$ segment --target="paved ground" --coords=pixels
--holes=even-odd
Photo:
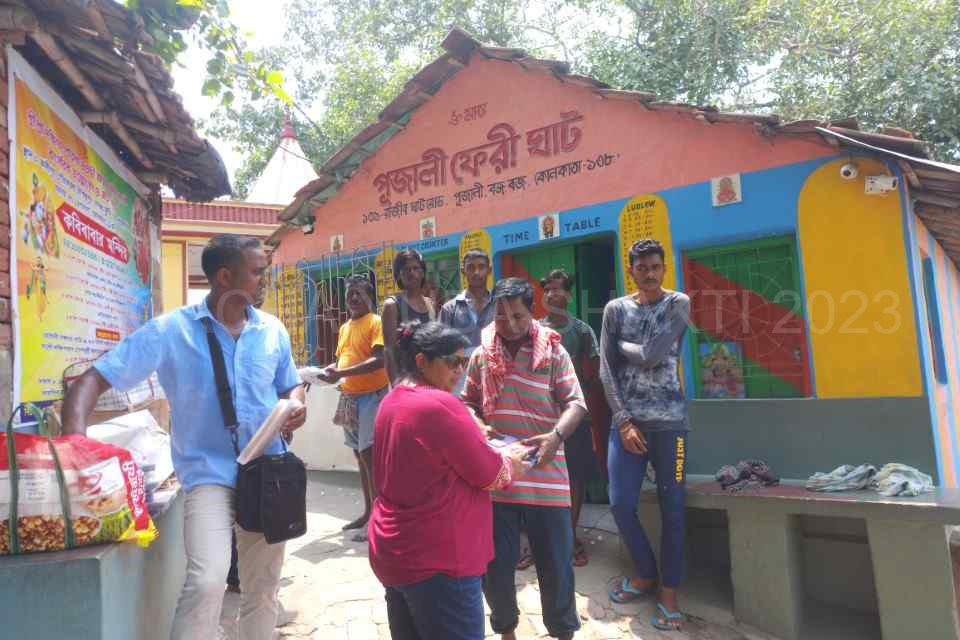
[[[288,544],[280,597],[285,610],[275,638],[287,640],[377,640],[390,638],[382,587],[369,569],[366,543],[353,542],[339,528],[362,511],[357,475],[349,472],[312,472],[308,494],[309,534]],[[768,637],[736,625],[723,594],[717,595],[711,585],[692,587],[682,604],[690,617],[682,633],[663,633],[648,624],[655,604],[649,600],[627,606],[611,605],[606,596],[606,581],[625,570],[620,558],[618,541],[607,508],[589,505],[581,523],[587,526],[581,536],[588,541],[591,556],[589,566],[576,569],[577,601],[583,624],[577,640],[600,640],[624,638],[686,640],[760,640]],[[517,573],[518,599],[522,613],[518,636],[520,640],[548,637],[541,618],[535,571],[531,569]],[[236,639],[236,617],[239,595],[225,594],[223,627],[229,640]],[[488,625],[487,637],[494,637]]]

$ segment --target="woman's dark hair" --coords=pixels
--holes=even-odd
[[[423,323],[418,321],[401,324],[397,331],[397,360],[401,374],[412,375],[417,373],[416,356],[421,353],[431,360],[440,357],[450,355],[469,346],[469,340],[457,330],[435,321]]]
[[[629,251],[629,259],[631,268],[638,258],[653,255],[659,255],[662,261],[665,261],[665,252],[661,243],[654,239],[642,239],[633,243]]]
[[[541,287],[545,288],[550,281],[557,280],[561,281],[563,288],[567,291],[571,291],[575,283],[575,277],[569,274],[563,269],[552,269],[547,276],[541,278],[540,283]]]
[[[509,277],[498,281],[495,285],[491,295],[492,300],[505,299],[509,299],[520,297],[528,310],[532,310],[534,302],[534,296],[533,289],[529,282],[523,278],[513,277]]]
[[[411,248],[400,250],[395,256],[393,260],[393,275],[397,286],[402,288],[401,272],[407,261],[412,259],[418,261],[423,273],[423,278],[420,284],[422,288],[426,283],[426,273],[427,271],[426,264],[420,252]]]

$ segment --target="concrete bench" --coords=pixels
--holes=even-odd
[[[688,476],[688,508],[725,511],[729,529],[729,563],[736,617],[743,622],[787,640],[800,640],[804,618],[804,584],[800,519],[807,516],[864,520],[882,633],[886,640],[921,637],[926,640],[959,638],[956,597],[947,525],[960,525],[960,489],[940,489],[916,498],[886,498],[870,490],[836,493],[807,492],[802,481],[783,481],[779,486],[752,488],[739,492],[724,491],[711,476]],[[639,506],[641,520],[651,539],[659,544],[660,524],[655,487],[645,487]]]

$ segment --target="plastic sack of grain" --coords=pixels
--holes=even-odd
[[[132,541],[146,548],[157,536],[157,532],[146,506],[144,475],[127,450],[78,435],[49,438],[44,436],[0,431],[0,555],[59,550],[94,544]]]

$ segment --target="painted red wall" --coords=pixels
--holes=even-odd
[[[639,103],[601,98],[591,90],[573,85],[545,72],[524,69],[517,63],[474,56],[469,65],[447,81],[433,98],[413,114],[409,123],[367,160],[333,198],[316,209],[316,233],[306,236],[296,230],[285,235],[275,255],[274,263],[291,263],[329,252],[331,234],[343,233],[345,251],[380,241],[405,242],[419,240],[419,219],[437,216],[437,236],[531,216],[704,181],[729,173],[744,173],[825,156],[836,152],[817,136],[778,135],[768,138],[760,135],[751,122],[709,124],[686,113],[648,110]],[[381,173],[420,162],[424,150],[439,146],[449,155],[487,142],[487,132],[501,121],[510,124],[521,136],[517,146],[517,166],[498,175],[487,164],[476,179],[484,185],[516,175],[527,175],[528,188],[456,207],[454,193],[470,187],[475,179],[468,174],[462,185],[451,179],[448,160],[446,186],[421,188],[413,198],[405,195],[394,200],[407,201],[421,197],[445,196],[444,208],[363,224],[364,213],[383,210],[373,180]],[[577,125],[584,135],[575,151],[546,158],[528,155],[525,132],[559,121],[561,113],[576,110],[584,117]],[[604,153],[615,157],[612,166],[535,186],[533,178],[535,172],[579,159],[595,158]],[[451,125],[451,114],[486,103],[486,115],[478,120]]]

